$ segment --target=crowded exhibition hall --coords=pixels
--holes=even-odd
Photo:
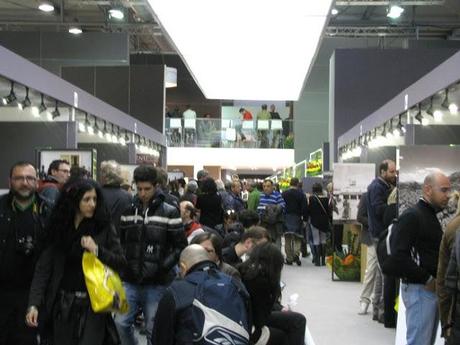
[[[0,345],[460,345],[460,0],[0,0],[0,231]]]

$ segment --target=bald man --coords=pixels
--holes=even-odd
[[[434,344],[439,321],[437,297],[435,291],[439,249],[443,233],[441,225],[436,215],[448,205],[451,189],[451,184],[447,176],[440,172],[435,172],[425,177],[423,188],[423,196],[418,203],[404,212],[399,219],[398,229],[395,235],[395,262],[400,272],[400,276],[403,277],[401,289],[403,302],[406,307],[406,319],[407,331],[406,335],[407,345],[430,345]]]
[[[210,259],[206,250],[200,244],[192,244],[185,248],[181,254],[179,261],[181,279],[175,280],[167,290],[160,301],[154,324],[155,326],[152,340],[152,344],[171,345],[184,345],[192,344],[200,335],[211,343],[216,343],[214,337],[220,338],[229,336],[234,344],[247,344],[249,337],[247,330],[249,329],[247,304],[248,300],[247,293],[242,283],[220,272],[216,264]],[[227,334],[226,329],[232,324],[233,330]],[[213,283],[218,289],[207,290]],[[195,317],[202,313],[206,320]],[[216,318],[209,318],[210,314],[220,316]],[[204,328],[211,323],[213,327],[208,329]],[[214,299],[215,306],[208,304]],[[195,313],[198,308],[201,312]],[[219,332],[212,331],[217,328]],[[212,291],[212,295],[208,291]]]

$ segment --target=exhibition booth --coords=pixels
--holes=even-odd
[[[398,171],[398,204],[399,214],[409,207],[415,204],[422,194],[422,188],[424,177],[438,168],[450,178],[453,191],[460,190],[460,116],[457,109],[460,104],[460,53],[457,53],[406,89],[379,109],[338,138],[339,161],[363,168],[370,164],[378,164],[384,159],[395,159]],[[405,344],[406,325],[405,321],[404,304],[400,297],[399,302],[398,325],[395,344]],[[438,215],[443,229],[457,212],[458,199],[452,198],[448,207]],[[334,183],[336,180],[336,168],[344,163],[340,163],[334,167]],[[438,331],[437,345],[443,343]],[[368,185],[372,179],[369,175],[366,179]]]
[[[67,159],[71,164],[86,168],[93,178],[97,178],[96,172],[100,162],[107,159],[114,159],[125,165],[133,165],[141,163],[147,163],[166,166],[166,140],[163,134],[135,118],[119,110],[66,81],[0,46],[0,58],[3,63],[0,66],[0,120],[3,132],[0,142],[3,148],[0,157],[5,167],[10,166],[19,159],[33,161],[42,173],[47,170],[50,161],[54,159]],[[0,189],[8,188],[8,169],[6,168],[0,172]]]

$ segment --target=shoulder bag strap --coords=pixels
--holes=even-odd
[[[317,200],[320,206],[326,215],[327,217],[328,215],[328,214],[326,210],[321,202],[321,201],[315,194],[314,196]]]

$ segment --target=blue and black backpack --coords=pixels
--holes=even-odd
[[[177,310],[191,307],[193,343],[203,345],[248,345],[250,331],[249,308],[249,294],[242,283],[212,267],[206,267],[205,269],[192,272],[186,275],[185,279],[173,283],[169,288],[174,298]]]

